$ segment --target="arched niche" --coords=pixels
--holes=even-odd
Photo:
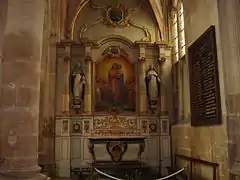
[[[106,49],[112,46],[114,46],[118,47],[127,54],[128,58],[127,56],[128,60],[132,63],[135,63],[137,60],[139,53],[139,48],[137,48],[133,42],[128,39],[124,37],[118,36],[110,36],[105,38],[104,38],[97,42],[97,45],[92,47],[92,57],[93,61],[97,63],[100,59],[101,61],[103,57],[103,53],[107,50]]]

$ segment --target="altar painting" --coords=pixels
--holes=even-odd
[[[95,112],[108,112],[112,110],[110,109],[115,109],[119,112],[135,112],[136,94],[135,88],[136,84],[135,83],[135,78],[134,67],[127,59],[123,58],[125,57],[113,58],[108,57],[96,64],[95,91]]]

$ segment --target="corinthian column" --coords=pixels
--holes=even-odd
[[[90,56],[87,56],[85,59],[85,74],[86,80],[85,89],[84,106],[84,114],[91,114],[92,112],[92,62],[93,64],[92,59]]]
[[[218,8],[220,16],[219,17],[220,29],[221,41],[223,58],[222,65],[219,61],[219,67],[220,79],[222,79],[221,68],[222,68],[224,73],[223,77],[225,81],[224,82],[225,91],[226,97],[226,107],[228,117],[227,119],[229,139],[229,149],[234,149],[234,152],[229,152],[231,161],[235,158],[235,163],[239,172],[240,168],[240,134],[239,136],[240,128],[240,85],[239,81],[240,77],[239,69],[240,63],[240,14],[239,10],[240,8],[240,4],[239,0],[233,0],[229,1],[219,0]]]
[[[139,102],[138,100],[139,106],[139,114],[142,115],[146,115],[147,111],[147,102],[146,87],[145,82],[146,66],[145,61],[146,63],[145,52],[145,47],[140,47],[140,56],[138,59],[138,69],[137,73],[139,74],[139,82],[138,80],[139,88]],[[141,48],[144,48],[144,50],[142,49]]]
[[[64,76],[63,82],[64,80],[64,86],[62,94],[62,109],[61,113],[64,114],[69,114],[70,112],[69,105],[70,107],[70,97],[69,93],[70,93],[69,87],[70,87],[69,81],[70,71],[70,60],[71,52],[70,54],[71,47],[67,45],[65,48],[65,55],[63,59],[63,66],[64,72],[63,70]]]
[[[0,162],[0,180],[9,180],[44,179],[45,177],[38,174],[40,170],[38,163],[38,141],[40,86],[40,78],[41,50],[43,34],[44,12],[44,1],[34,0],[24,1],[26,0],[8,0],[8,6],[6,28],[4,32],[3,55],[2,70],[0,71],[1,75],[0,98],[1,96],[0,107],[0,158],[5,159]]]
[[[70,58],[67,56],[63,58],[64,62],[64,85],[63,98],[63,102],[62,106],[63,104],[62,108],[63,106],[62,113],[64,114],[68,114],[70,112],[69,109],[69,102],[70,104],[69,97],[69,75],[70,71],[69,73],[70,69],[69,71],[70,67],[69,69],[70,63]]]

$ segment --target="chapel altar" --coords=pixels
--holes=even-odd
[[[118,30],[124,27],[117,22],[114,22],[107,16],[104,22],[95,22],[93,17],[84,22],[89,24],[84,24],[79,19],[83,18],[81,13],[76,15],[75,24],[70,29],[70,39],[61,41],[56,47],[57,68],[56,81],[56,112],[55,135],[55,161],[57,169],[57,175],[60,177],[69,177],[71,169],[80,167],[84,163],[91,163],[97,161],[136,161],[143,162],[154,169],[164,174],[166,171],[165,167],[171,164],[169,124],[169,110],[167,102],[172,96],[168,92],[171,87],[171,76],[170,72],[171,58],[171,46],[163,42],[153,35],[154,29],[145,28],[144,25],[138,25],[131,21],[121,22],[129,25],[130,30],[136,30],[137,36],[132,37],[126,30],[122,29],[121,35],[114,34],[111,28],[104,30],[104,37],[97,33],[93,33],[95,26],[101,29],[112,25]],[[109,12],[113,8],[118,8],[126,13],[129,11],[123,4],[119,5],[113,4],[108,7]],[[90,13],[95,10],[93,6],[86,6],[84,9]],[[156,83],[151,83],[154,78]]]

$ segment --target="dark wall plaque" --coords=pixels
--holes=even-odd
[[[191,117],[191,123],[193,126],[197,126],[212,125],[221,124],[222,120],[221,119],[221,111],[220,92],[218,70],[218,64],[216,43],[215,28],[216,27],[212,26],[206,31],[188,48],[189,62],[190,79]]]

